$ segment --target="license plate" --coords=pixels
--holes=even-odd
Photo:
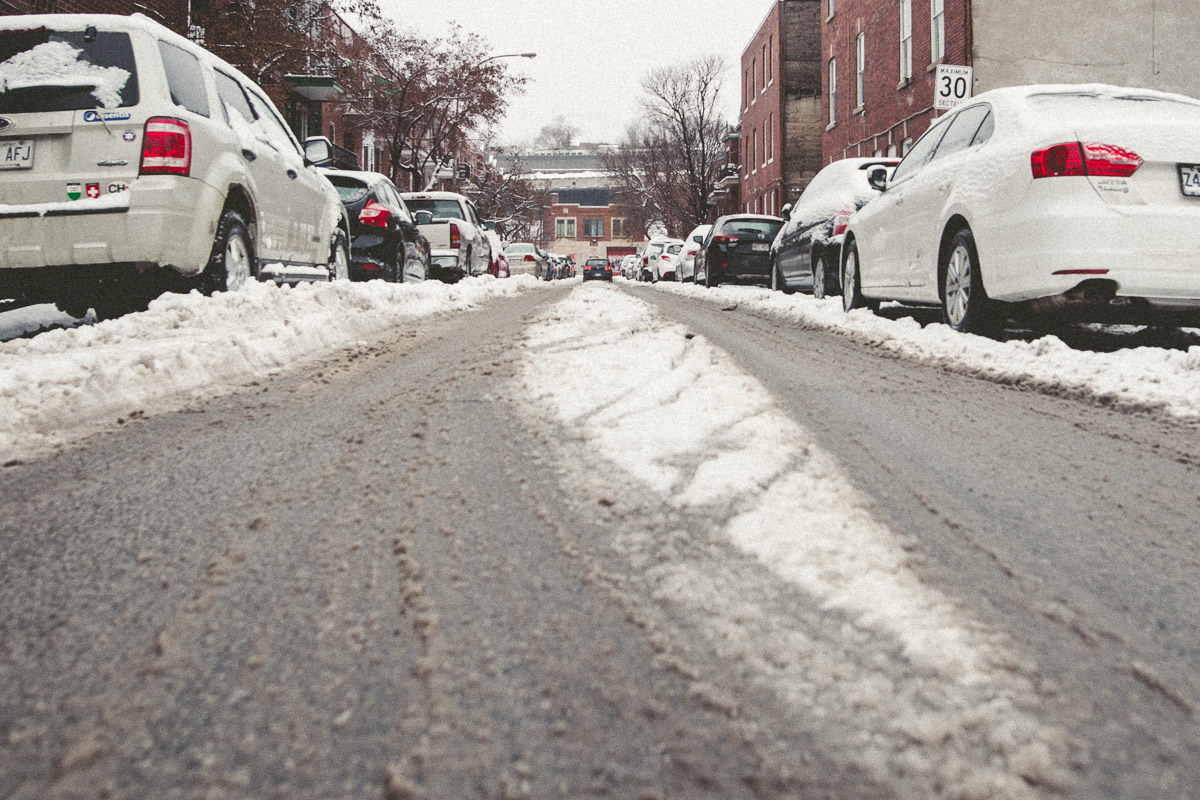
[[[752,250],[756,252],[769,251],[770,247],[770,243],[752,243]]]
[[[0,169],[28,169],[33,167],[34,140],[8,140],[0,142]]]
[[[1200,197],[1200,165],[1184,165],[1182,164],[1178,166],[1182,193],[1186,196],[1193,196]]]

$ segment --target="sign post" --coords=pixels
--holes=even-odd
[[[973,80],[973,67],[939,64],[936,69],[936,79],[934,108],[940,110],[950,110],[972,98]]]

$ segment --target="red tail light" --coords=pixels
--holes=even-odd
[[[1053,177],[1085,175],[1127,177],[1133,174],[1144,162],[1136,153],[1113,145],[1098,143],[1081,144],[1072,142],[1059,144],[1033,152],[1031,156],[1031,168],[1034,179]]]
[[[663,254],[660,256],[660,260],[670,261],[672,257],[668,254]]]
[[[536,257],[534,255],[530,254],[526,254],[523,260],[526,261],[536,261]]]
[[[457,249],[461,248],[461,233],[459,227],[454,223],[449,223],[450,245],[450,249]]]
[[[186,121],[167,117],[152,117],[145,122],[142,154],[139,174],[145,175],[160,174],[170,174],[186,176],[190,174],[192,147],[190,128]]]
[[[374,201],[369,201],[359,214],[359,220],[363,225],[385,228],[388,226],[390,218],[393,214],[390,210]]]
[[[844,234],[851,216],[854,213],[853,210],[843,210],[834,215],[834,222],[833,235],[839,235]]]
[[[712,241],[716,244],[726,245],[735,244],[739,241],[739,237],[727,235],[714,235]]]

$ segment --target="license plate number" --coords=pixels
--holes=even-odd
[[[0,142],[0,169],[25,169],[32,168],[33,162],[34,140],[9,140]]]
[[[757,252],[764,251],[768,251],[770,248],[770,243],[752,243],[752,250]]]
[[[1200,197],[1200,165],[1179,165],[1180,180],[1182,193],[1186,196],[1193,196]]]

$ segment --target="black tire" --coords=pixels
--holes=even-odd
[[[867,301],[861,293],[858,251],[856,242],[852,240],[845,246],[842,258],[841,275],[843,309],[848,312],[854,309],[868,307],[874,311],[878,309],[878,301]]]
[[[221,291],[235,291],[258,277],[252,242],[246,224],[237,212],[230,210],[223,214],[218,224],[212,251],[208,263],[199,277],[199,290],[207,296]]]
[[[973,236],[969,229],[964,228],[954,235],[939,266],[939,287],[942,303],[943,322],[956,331],[984,335],[993,335],[1001,326],[1002,320],[998,307],[987,295],[984,289],[977,251]]]
[[[348,240],[344,231],[338,227],[334,233],[330,251],[329,260],[326,266],[329,272],[329,281],[336,281],[349,280],[349,272],[350,256]]]
[[[400,267],[400,273],[397,280],[404,283],[418,283],[429,279],[429,265],[420,255],[418,251],[410,246],[405,246],[404,260]]]
[[[789,287],[786,282],[778,265],[777,259],[771,259],[771,274],[770,287],[773,291],[777,290],[787,295],[793,294],[796,290]]]
[[[828,285],[831,277],[828,267],[827,257],[823,252],[815,261],[813,265],[813,296],[817,299],[823,299],[831,295]]]
[[[719,285],[719,282],[713,279],[713,272],[711,266],[706,265],[705,278],[704,284],[706,288],[712,288]]]

